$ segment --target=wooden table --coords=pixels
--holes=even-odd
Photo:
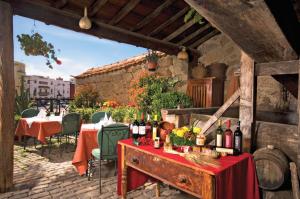
[[[178,155],[164,153],[162,149],[154,149],[153,146],[136,146],[132,144],[132,140],[123,140],[119,142],[118,150],[119,156],[118,175],[118,194],[125,198],[128,189],[132,190],[140,186],[151,177],[170,185],[199,198],[206,199],[220,198],[233,199],[243,198],[246,199],[259,199],[259,192],[256,174],[252,156],[246,153],[236,157],[230,156],[219,158],[220,166],[221,167],[217,168],[195,164]],[[159,189],[157,189],[157,196],[159,196]],[[141,181],[139,182],[132,182],[134,181]]]

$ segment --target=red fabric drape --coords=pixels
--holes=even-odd
[[[256,175],[255,168],[253,161],[252,155],[247,153],[237,156],[232,156],[222,157],[219,159],[221,166],[217,168],[206,166],[197,165],[193,163],[178,155],[164,153],[162,149],[154,149],[153,146],[138,146],[138,148],[159,156],[167,158],[183,163],[187,166],[196,166],[208,173],[215,175],[216,179],[216,199],[259,199],[259,192],[258,183]],[[132,190],[144,184],[151,177],[147,175],[134,169],[129,167],[127,171],[127,191]],[[118,147],[118,182],[117,189],[118,195],[121,195],[121,155],[121,144],[129,145],[133,146],[131,139],[120,141]]]

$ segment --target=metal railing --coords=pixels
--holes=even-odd
[[[74,100],[75,99],[67,98],[63,98],[59,99],[55,98],[37,98],[33,99],[34,106],[39,110],[39,109],[44,108],[45,110],[48,114],[53,113],[55,113],[55,115],[60,115],[61,111],[68,111],[69,106],[70,102]]]

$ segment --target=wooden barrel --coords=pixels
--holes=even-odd
[[[258,150],[253,154],[259,183],[259,187],[266,190],[273,190],[277,189],[281,187],[285,181],[285,180],[289,178],[289,165],[288,160],[286,156],[281,150],[273,148],[273,150],[270,146],[270,148],[262,148]]]

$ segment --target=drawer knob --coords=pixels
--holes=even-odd
[[[132,157],[131,162],[137,164],[139,163],[139,161],[137,157]]]

